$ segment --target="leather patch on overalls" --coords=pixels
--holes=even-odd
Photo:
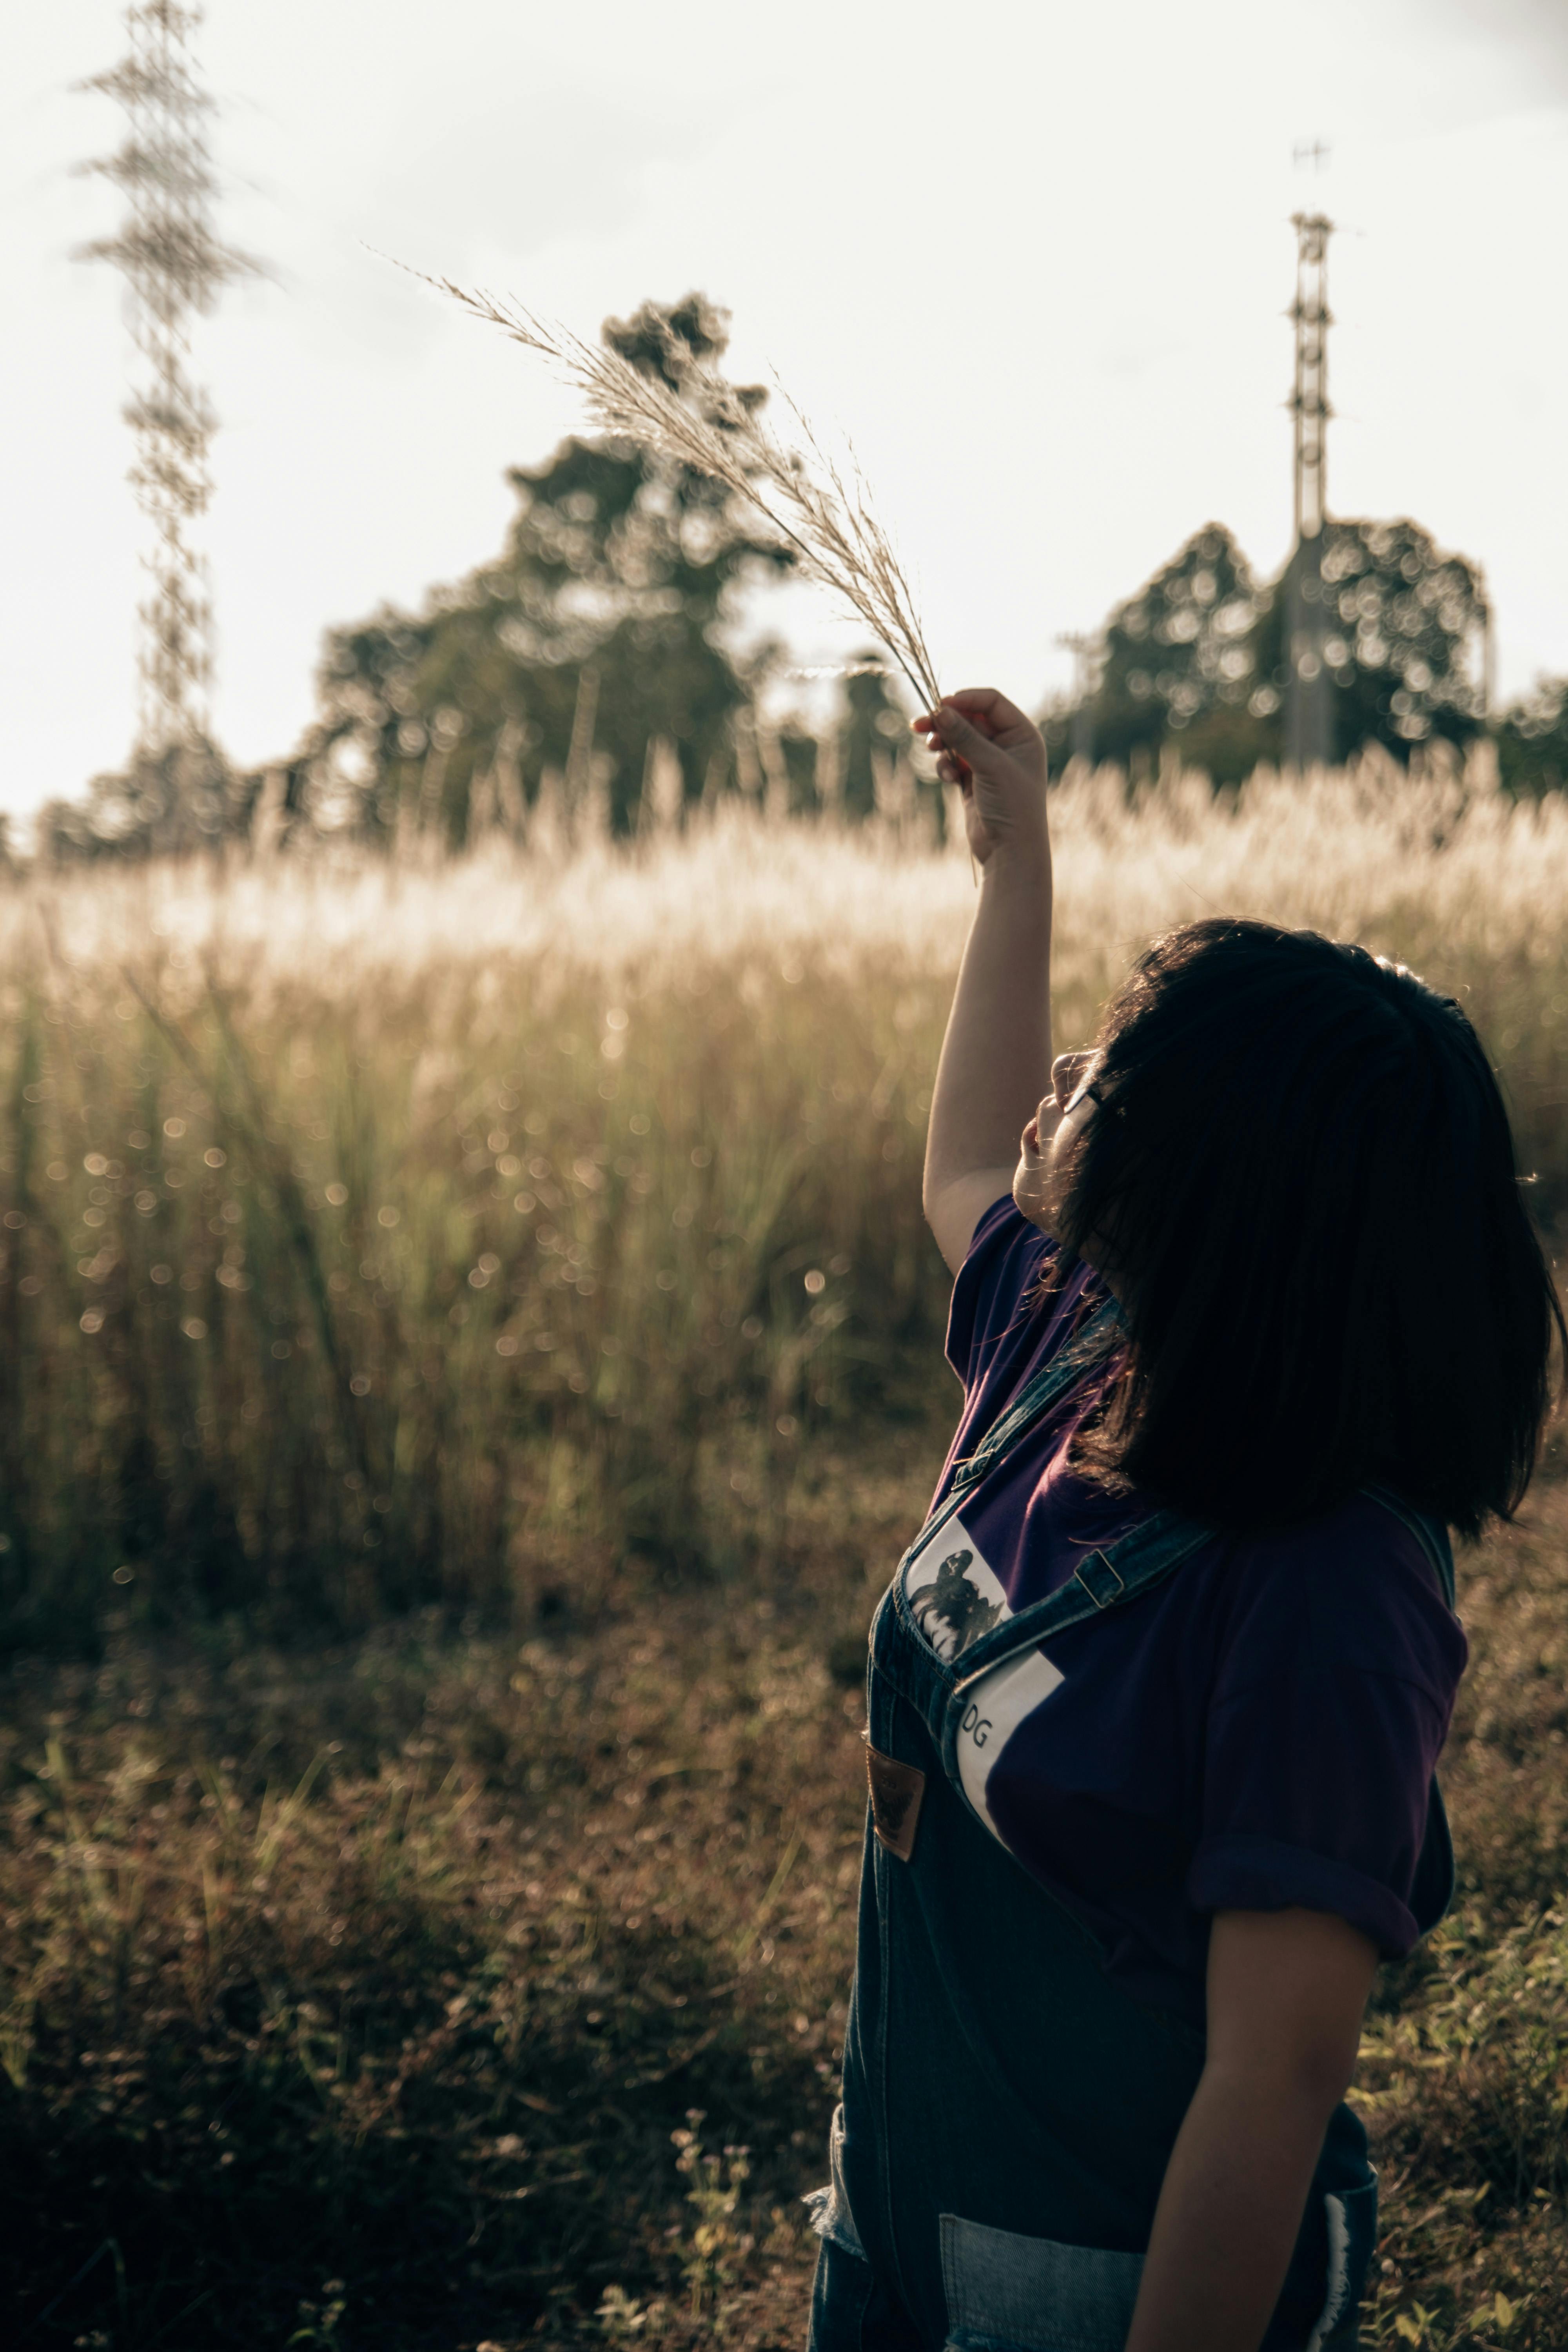
[[[925,1785],[925,1774],[919,1769],[880,1753],[868,1743],[867,1763],[874,1831],[881,1845],[906,1863],[911,1855]]]

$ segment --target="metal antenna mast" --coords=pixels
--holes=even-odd
[[[211,614],[203,562],[191,536],[210,499],[209,445],[217,422],[205,391],[193,380],[189,366],[192,321],[211,311],[227,282],[258,272],[259,265],[217,240],[211,213],[217,186],[203,130],[215,103],[197,84],[191,44],[203,11],[174,0],[144,0],[125,9],[130,51],[116,67],[79,85],[113,98],[128,116],[128,133],[118,152],[80,167],[113,182],[127,195],[127,211],[117,235],[81,247],[77,257],[110,262],[126,279],[131,331],[145,372],[122,412],[136,436],[136,457],[129,477],[152,529],[149,593],[141,607],[139,753],[155,757],[173,748],[196,749],[206,741],[205,695],[211,674]]]
[[[1312,539],[1320,535],[1326,517],[1326,423],[1332,412],[1327,397],[1327,330],[1332,319],[1327,304],[1327,245],[1334,225],[1321,214],[1296,214],[1292,220],[1298,233],[1298,272],[1296,299],[1290,313],[1295,325],[1295,379],[1289,404],[1294,419],[1294,519],[1297,540]]]
[[[1294,456],[1293,480],[1295,542],[1285,577],[1288,678],[1287,760],[1297,771],[1329,762],[1333,753],[1332,686],[1323,658],[1326,624],[1321,572],[1322,539],[1326,519],[1326,424],[1332,412],[1327,395],[1327,331],[1332,318],[1327,303],[1327,247],[1334,225],[1324,215],[1313,211],[1292,215],[1298,237],[1297,290],[1290,313],[1295,329],[1295,373],[1289,406],[1293,415]]]

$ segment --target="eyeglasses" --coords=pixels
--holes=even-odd
[[[1064,1119],[1070,1115],[1084,1099],[1089,1099],[1107,1117],[1119,1117],[1122,1108],[1113,1099],[1109,1101],[1097,1082],[1091,1079],[1082,1082],[1073,1092],[1062,1114]]]

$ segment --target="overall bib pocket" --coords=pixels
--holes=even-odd
[[[958,2352],[1123,2352],[1138,2293],[1143,2257],[1138,2253],[1080,2246],[1013,2234],[944,2212],[940,2218],[942,2271],[948,2308],[948,2346]]]
[[[843,2179],[844,2108],[841,2101],[834,2112],[829,2133],[829,2182],[805,2197],[813,2229],[818,2238],[865,2262],[865,2252],[852,2215]]]
[[[1306,2352],[1352,2352],[1358,2342],[1358,2314],[1375,2248],[1377,2220],[1377,2189],[1375,2179],[1363,2187],[1328,2194],[1322,2200],[1328,2243],[1326,2295]]]

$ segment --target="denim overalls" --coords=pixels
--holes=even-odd
[[[1215,1531],[1162,1511],[1108,1549],[1088,1554],[1068,1582],[943,1662],[914,1621],[902,1585],[903,1565],[1050,1404],[1117,1342],[1119,1316],[1110,1301],[1026,1389],[952,1480],[882,1600],[871,1630],[868,1732],[872,1802],[862,1875],[857,1971],[846,2042],[843,2105],[833,2119],[830,2185],[810,2200],[820,2240],[811,2352],[1122,2352],[1166,2161],[1205,2063],[1204,2035],[1181,2019],[1140,2003],[1107,1977],[1097,1940],[1013,1859],[970,1809],[960,1779],[955,1743],[977,1731],[975,1686],[992,1669],[1067,1627],[1127,1604],[1173,1573]],[[1376,2189],[1362,2125],[1342,2103],[1329,2126],[1284,2290],[1259,2352],[1341,2352],[1356,2342],[1356,2315],[1375,2239]],[[1416,1895],[1422,1916],[1436,1916],[1452,1892],[1452,1851],[1435,1780]],[[1447,1534],[1380,1489],[1368,1489],[1417,1536],[1451,1607],[1455,1586]]]

